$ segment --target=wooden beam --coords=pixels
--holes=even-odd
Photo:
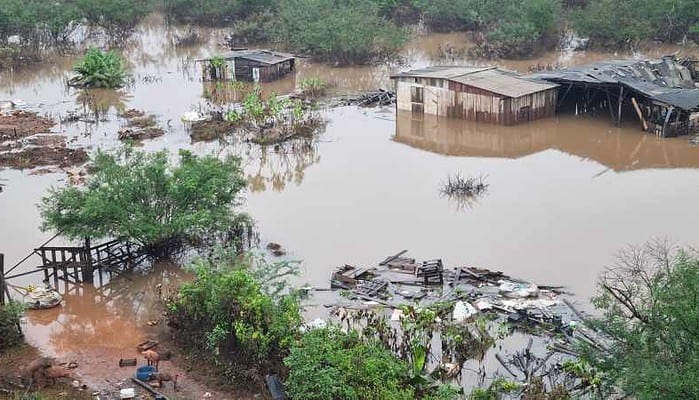
[[[0,305],[5,305],[5,287],[4,268],[4,254],[0,252]]]
[[[644,131],[648,131],[648,125],[644,117],[643,116],[639,106],[635,98],[636,97],[631,97],[631,102],[642,124],[643,128]]]
[[[661,133],[662,138],[663,137],[665,137],[665,130],[671,116],[672,112],[674,109],[674,107],[670,107],[667,112],[663,125]]]
[[[622,105],[624,96],[624,87],[622,86],[621,85],[618,103],[618,109],[617,126],[621,126],[622,109]]]
[[[608,107],[612,121],[616,123],[616,119],[612,108],[612,103],[610,94],[608,89],[606,87],[605,90],[607,98],[608,106]]]

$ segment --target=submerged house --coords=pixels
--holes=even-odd
[[[391,77],[395,82],[398,110],[410,110],[414,114],[431,114],[465,119],[471,121],[484,122],[507,125],[553,116],[555,112],[559,84],[529,79],[515,73],[498,69],[493,67],[435,66],[400,73]]]
[[[628,60],[603,62],[585,66],[568,68],[563,70],[536,74],[536,78],[560,85],[560,107],[574,109],[576,113],[601,111],[609,113],[613,121],[620,125],[624,111],[634,114],[644,130],[663,137],[669,137],[689,134],[697,131],[699,124],[699,90],[696,83],[697,73],[693,62],[680,62],[672,57],[665,57],[658,60]]]
[[[276,80],[287,74],[295,69],[295,57],[290,54],[266,50],[238,50],[215,56],[207,59],[197,60],[197,62],[202,63],[202,78],[204,81],[221,80],[233,80],[257,82],[267,82]]]

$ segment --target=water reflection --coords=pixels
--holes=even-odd
[[[254,193],[269,190],[280,192],[284,190],[288,184],[300,185],[304,178],[307,168],[319,162],[320,158],[317,141],[313,139],[301,139],[270,146],[247,145],[244,159],[249,160],[245,170],[249,190]]]
[[[612,127],[606,119],[587,117],[564,116],[513,126],[505,126],[473,123],[451,118],[440,118],[432,115],[416,116],[409,112],[397,112],[395,135],[392,140],[435,153],[452,156],[518,158],[550,149],[556,149],[582,158],[596,161],[615,171],[631,170],[649,168],[699,168],[699,147],[687,145],[687,138],[659,138],[642,132],[634,127],[622,128]]]
[[[120,111],[126,108],[125,104],[126,96],[123,91],[103,89],[86,89],[78,91],[75,100],[76,104],[82,108],[83,115],[88,116],[97,122],[108,120],[107,116],[111,110]]]

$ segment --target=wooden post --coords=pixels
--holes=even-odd
[[[4,259],[4,254],[0,252],[0,305],[5,305],[5,280]]]
[[[674,109],[674,107],[670,107],[667,112],[664,123],[662,128],[661,135],[663,137],[667,136],[666,135],[665,130],[671,116],[672,112]]]
[[[82,256],[83,258],[82,263],[82,282],[87,282],[94,283],[94,271],[91,256],[90,238],[85,236],[84,248]]]
[[[624,89],[622,85],[620,88],[620,92],[618,102],[618,114],[617,125],[621,127],[622,107],[623,99],[624,95],[623,93]]]
[[[631,101],[643,126],[644,131],[648,131],[648,125],[644,117],[643,116],[639,106],[635,98],[636,97],[631,97]]]
[[[608,107],[612,121],[615,122],[615,116],[612,107],[612,103],[609,91],[606,87],[605,89],[606,95],[607,95],[607,99]]]

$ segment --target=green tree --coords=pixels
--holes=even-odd
[[[367,0],[289,0],[281,3],[275,33],[276,40],[292,50],[313,55],[319,59],[336,62],[341,64],[364,63],[393,56],[407,40],[407,32],[381,17],[378,6]]]
[[[232,207],[239,203],[239,195],[245,186],[239,158],[228,158],[223,161],[211,156],[198,157],[186,151],[180,151],[178,165],[170,165],[168,154],[164,151],[153,153],[127,151],[117,154],[105,153],[99,150],[93,158],[91,168],[92,172],[85,189],[70,186],[51,190],[42,200],[40,207],[43,220],[42,228],[58,231],[70,238],[80,238],[88,236],[96,239],[110,237],[125,239],[141,244],[154,256],[166,256],[177,249],[182,240],[194,238],[205,238],[219,232],[229,232],[248,220],[245,216],[236,214]]]
[[[131,34],[133,30],[140,21],[152,11],[152,0],[76,0],[81,14],[90,24],[104,28],[108,35],[114,40],[119,41],[124,39]]]
[[[117,54],[113,51],[105,52],[96,48],[90,48],[82,59],[74,66],[73,71],[77,73],[77,76],[69,80],[69,85],[84,88],[97,88],[116,89],[125,86],[127,76],[124,67],[124,60]]]
[[[651,36],[653,32],[652,21],[644,12],[648,0],[591,0],[586,7],[574,11],[571,15],[572,26],[580,35],[590,38],[593,44],[600,46],[610,45],[615,46],[632,45],[642,39]]]
[[[631,248],[622,252],[616,265],[605,273],[600,280],[600,294],[594,299],[595,305],[605,314],[597,325],[612,341],[608,352],[590,352],[590,361],[607,375],[609,385],[619,386],[638,400],[662,399],[666,400],[699,398],[699,257],[696,252],[674,251],[665,245],[651,244],[638,248]]]

